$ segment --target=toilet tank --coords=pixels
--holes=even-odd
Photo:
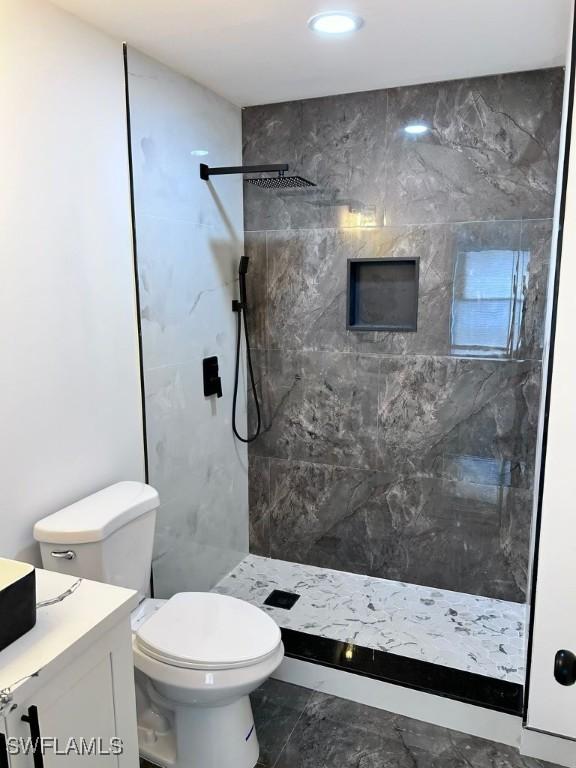
[[[40,544],[43,565],[45,569],[137,590],[143,598],[148,589],[150,578],[156,511],[159,505],[158,491],[145,483],[133,481],[124,481],[108,487],[60,510],[38,521],[34,527],[34,537]]]

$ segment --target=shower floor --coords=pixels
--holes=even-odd
[[[255,604],[271,615],[282,628],[389,653],[521,685],[525,677],[525,631],[527,611],[526,605],[460,593],[248,555],[237,567],[217,584],[214,591],[234,596]],[[290,610],[268,606],[263,603],[274,589],[299,594],[299,598]]]

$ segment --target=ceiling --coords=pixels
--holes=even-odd
[[[240,106],[252,105],[364,90],[563,65],[568,38],[571,0],[53,0],[54,3],[205,85]],[[366,20],[361,31],[345,37],[322,38],[308,29],[307,20],[317,12],[336,9],[354,11]]]

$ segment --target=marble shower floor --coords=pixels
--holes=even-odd
[[[268,612],[282,627],[392,653],[523,685],[525,674],[525,645],[526,605],[359,575],[249,555],[215,586],[214,591],[244,599]],[[301,597],[290,610],[265,606],[264,601],[273,589],[297,593]]]

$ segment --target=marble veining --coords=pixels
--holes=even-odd
[[[516,683],[523,684],[525,673],[525,642],[526,606],[521,604],[342,572],[249,555],[215,587],[215,591],[247,600],[266,611],[283,627],[422,660]],[[301,594],[291,611],[262,605],[273,588]]]
[[[271,679],[251,696],[261,748],[259,764],[263,768],[383,768],[464,768],[555,768],[551,763],[520,755],[516,747],[508,746],[329,695]]]
[[[199,178],[199,158],[190,153],[199,147],[209,152],[216,165],[239,165],[241,157],[241,110],[202,86],[129,47],[130,122],[134,171],[134,194],[146,410],[149,480],[158,489],[162,504],[158,512],[153,565],[156,593],[166,597],[186,589],[208,589],[248,551],[247,457],[245,447],[234,442],[230,425],[234,363],[235,316],[229,308],[237,293],[237,267],[242,251],[242,179],[238,176],[221,177],[213,187]],[[204,398],[201,372],[203,358],[217,354],[223,383],[223,398]],[[245,410],[241,401],[238,411],[241,432],[245,432]]]
[[[525,600],[542,360],[563,83],[563,70],[551,69],[246,108],[243,112],[243,157],[246,164],[285,159],[294,171],[319,183],[317,188],[274,194],[245,184],[245,243],[251,266],[248,274],[251,342],[263,413],[263,434],[249,447],[250,547],[253,553],[308,564],[515,601]],[[356,332],[346,330],[346,279],[348,258],[419,258],[420,264],[417,332]],[[430,131],[418,137],[406,135],[403,127],[413,121],[426,123]]]
[[[317,183],[317,188],[272,196],[255,187],[245,190],[245,229],[250,230],[379,225],[421,224],[437,222],[551,218],[553,212],[561,116],[563,70],[558,68],[342,95],[246,108],[243,112],[243,157],[245,163],[288,162],[292,170]],[[416,138],[405,133],[404,126],[413,121],[427,123],[429,132]]]
[[[418,226],[293,230],[246,232],[246,255],[250,256],[249,291],[251,342],[253,348],[311,351],[361,352],[384,355],[420,354],[501,359],[540,359],[552,229],[550,220],[534,221],[492,221]],[[346,267],[348,258],[418,258],[420,262],[418,332],[351,332],[346,330]]]

